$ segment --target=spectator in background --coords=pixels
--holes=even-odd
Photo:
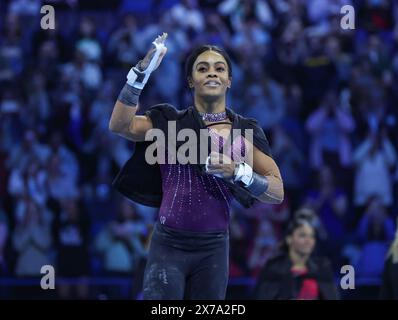
[[[22,32],[23,28],[21,26],[20,20],[18,16],[11,13],[5,16],[4,25],[4,29],[2,35],[0,39],[0,81],[11,81],[17,77],[21,75],[25,66],[24,59]]]
[[[35,279],[34,285],[29,289],[22,288],[21,296],[18,298],[33,299],[38,298],[43,291],[40,287],[41,269],[43,265],[53,265],[50,256],[51,245],[53,243],[49,224],[43,218],[43,212],[41,207],[32,200],[28,200],[22,220],[17,222],[15,230],[13,234],[13,247],[18,253],[15,273],[18,278],[23,279]]]
[[[35,66],[36,70],[44,75],[48,83],[48,89],[51,89],[50,93],[59,84],[60,76],[60,62],[65,63],[69,60],[69,56],[73,56],[73,51],[68,47],[62,45],[54,39],[50,39],[43,42],[37,49],[37,56]],[[65,51],[68,52],[67,58],[63,57],[65,55]]]
[[[325,35],[324,31],[310,30],[306,33],[307,37],[305,39],[306,49],[303,54],[301,61],[298,68],[298,75],[297,79],[301,87],[303,95],[303,99],[304,115],[307,116],[319,105],[327,92],[333,87],[337,85],[337,76],[336,67],[327,55],[325,44]]]
[[[356,293],[363,299],[377,299],[379,289],[382,279],[384,261],[388,250],[388,246],[394,238],[394,225],[393,221],[388,215],[386,208],[383,204],[382,199],[377,195],[370,198],[366,210],[358,224],[357,233],[358,241],[361,246],[361,254],[356,265],[354,265],[356,273]]]
[[[296,141],[285,129],[282,125],[276,125],[273,129],[272,133],[273,141],[273,146],[272,151],[275,159],[278,163],[283,177],[285,191],[290,203],[292,210],[298,209],[300,202],[300,196],[302,189],[303,181],[305,181],[306,163],[304,154],[297,145]]]
[[[116,288],[108,288],[107,296],[111,299],[130,298],[130,288],[128,284],[134,276],[134,281],[138,281],[140,275],[134,273],[141,257],[145,257],[147,253],[141,238],[145,237],[148,231],[147,226],[137,219],[135,208],[130,201],[124,198],[120,205],[117,219],[111,222],[103,228],[98,235],[95,241],[96,250],[103,256],[103,265],[105,273],[108,277],[121,277],[126,279],[126,285],[119,290]]]
[[[335,181],[335,176],[332,169],[327,166],[323,166],[318,173],[318,180],[315,188],[309,190],[306,196],[305,205],[312,208],[318,214],[323,230],[319,230],[320,240],[320,251],[331,259],[334,267],[337,268],[343,264],[340,258],[341,250],[348,240],[349,229],[352,222],[349,213],[349,200],[347,192],[339,185]]]
[[[199,35],[198,39],[198,43],[213,43],[220,46],[225,47],[229,47],[231,39],[231,35],[227,27],[219,15],[215,13],[210,12],[206,18],[206,31]]]
[[[46,91],[47,80],[44,73],[37,69],[32,76],[31,82],[29,84],[29,89],[30,93],[28,98],[28,102],[26,108],[26,112],[30,119],[31,119],[31,123],[28,123],[29,127],[34,127],[38,123],[43,124],[37,128],[41,133],[45,132],[46,130],[44,123],[48,120],[51,114],[51,108],[50,99],[47,89]]]
[[[102,71],[97,63],[91,55],[92,55],[96,58],[96,52],[92,53],[90,52],[88,53],[82,50],[88,50],[91,48],[81,48],[79,47],[75,49],[74,56],[74,60],[65,64],[62,69],[62,77],[65,77],[66,82],[71,82],[71,85],[82,85],[84,89],[91,90],[97,90],[102,82]],[[88,59],[91,57],[92,60]]]
[[[78,38],[75,45],[77,50],[83,54],[88,61],[93,62],[100,62],[102,55],[102,49],[97,37],[96,25],[94,19],[87,17],[82,17],[80,21],[79,32]]]
[[[63,199],[70,199],[78,197],[78,189],[77,182],[74,177],[67,172],[63,170],[61,161],[60,156],[54,154],[49,158],[48,177],[48,186],[49,196],[54,199],[60,201]]]
[[[108,43],[108,48],[107,48],[110,60],[111,65],[113,65],[127,69],[130,67],[132,61],[138,60],[137,41],[135,34],[137,33],[137,25],[136,20],[133,14],[129,13],[123,17],[123,24],[111,34]]]
[[[20,170],[16,169],[12,170],[9,180],[8,188],[8,192],[15,197],[20,198],[27,196],[31,198],[37,203],[42,206],[44,206],[47,200],[48,195],[47,186],[47,173],[35,158],[31,158],[27,166],[24,170]]]
[[[331,16],[337,13],[340,13],[340,9],[345,5],[352,5],[352,2],[349,0],[308,0],[307,11],[308,19],[316,25],[328,24]]]
[[[173,19],[178,22],[177,29],[182,28],[191,37],[200,33],[204,30],[205,26],[205,20],[196,0],[182,0],[177,3],[170,9],[170,13]]]
[[[57,275],[62,278],[66,278],[66,282],[58,286],[58,297],[61,299],[87,299],[89,296],[89,290],[86,278],[90,275],[89,238],[89,233],[90,227],[87,214],[86,213],[76,199],[63,199],[60,203],[56,212],[56,217],[53,224],[53,233],[54,243],[57,254],[56,265]],[[78,284],[72,284],[66,283],[71,280],[77,280]]]
[[[357,216],[360,214],[367,202],[372,196],[377,195],[384,206],[389,207],[393,204],[392,183],[392,178],[391,171],[397,160],[396,151],[389,139],[386,129],[384,128],[378,131],[369,131],[367,136],[363,142],[354,150],[353,159],[356,170],[355,174],[354,197],[354,204],[357,209]]]
[[[398,218],[397,220],[395,238],[392,243],[390,247],[384,263],[384,267],[381,286],[380,291],[380,298],[385,300],[390,299],[398,300]]]
[[[241,30],[243,23],[249,19],[253,19],[257,21],[261,24],[261,29],[267,28],[271,28],[275,22],[274,19],[273,13],[267,1],[255,0],[223,0],[218,6],[218,12],[223,16],[227,17],[230,26],[235,33]]]
[[[251,82],[247,83],[244,105],[241,109],[245,114],[245,115],[256,119],[263,130],[270,130],[279,123],[286,113],[285,108],[286,106],[284,93],[282,87],[275,81],[268,77],[262,72],[263,67],[262,62],[259,61],[250,63],[251,67],[247,71],[250,76]]]
[[[343,83],[348,83],[350,79],[351,68],[352,64],[352,57],[347,52],[343,51],[342,45],[340,39],[336,36],[328,36],[325,42],[326,50],[326,54],[329,59],[335,64],[337,72],[338,79]]]
[[[49,147],[39,142],[36,130],[25,130],[22,143],[14,147],[11,151],[8,159],[7,160],[7,168],[12,169],[23,171],[27,168],[28,163],[33,159],[31,158],[37,159],[42,166],[47,163],[49,155]]]
[[[302,96],[301,88],[299,86],[298,72],[300,63],[307,52],[307,49],[302,35],[304,30],[302,21],[298,18],[289,19],[282,30],[280,36],[273,40],[274,46],[274,52],[267,64],[267,70],[273,78],[279,82],[289,86],[295,86],[300,88],[300,96]]]
[[[41,0],[15,0],[10,2],[9,8],[9,12],[17,15],[24,16],[36,16],[40,13],[40,8]]]
[[[246,276],[250,274],[250,272],[247,263],[247,238],[250,233],[251,229],[249,224],[243,217],[239,208],[233,207],[233,210],[231,210],[230,221],[230,237],[231,249],[229,267],[230,278],[236,278]]]
[[[270,258],[275,254],[277,247],[278,239],[273,225],[269,218],[266,214],[263,214],[262,219],[259,221],[251,250],[249,250],[248,259],[248,266],[251,271],[250,273],[252,277],[257,278],[262,268],[268,260]]]
[[[343,175],[347,179],[337,182],[346,184],[349,180],[348,169],[351,163],[351,146],[350,135],[355,128],[355,124],[354,120],[350,114],[342,109],[338,100],[336,91],[331,90],[326,94],[320,107],[310,114],[306,122],[306,129],[311,137],[310,152],[310,164],[313,169],[318,170],[324,165],[330,166],[339,176]]]
[[[269,44],[270,40],[269,36],[265,30],[261,26],[259,22],[254,19],[249,19],[243,23],[239,31],[233,34],[231,41],[231,45],[235,52],[239,52],[240,55],[249,55],[248,60],[255,56],[257,59],[250,62],[261,62],[260,57],[264,56],[267,52],[268,47],[266,46]],[[251,67],[251,64],[246,65]]]
[[[69,178],[77,183],[79,176],[79,163],[77,158],[75,154],[66,146],[65,141],[63,134],[59,131],[56,131],[51,134],[48,145],[51,151],[52,157],[57,156],[60,162],[60,169],[63,173],[68,175]]]
[[[286,236],[282,247],[281,254],[269,260],[265,265],[258,279],[255,291],[255,299],[276,300],[289,300],[293,299],[304,300],[333,300],[338,298],[337,292],[333,277],[333,272],[327,259],[312,256],[316,243],[316,230],[312,223],[313,212],[306,210],[296,212],[287,229]]]

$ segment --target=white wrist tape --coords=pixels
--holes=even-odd
[[[250,165],[247,164],[243,162],[238,165],[238,168],[236,173],[234,179],[235,182],[240,181],[246,185],[244,186],[249,186],[251,183],[253,179],[253,170]]]
[[[135,88],[142,90],[147,82],[149,78],[151,73],[158,67],[158,63],[159,57],[162,52],[165,48],[164,43],[158,43],[156,40],[151,43],[155,46],[156,50],[148,66],[145,70],[141,71],[136,67],[131,68],[127,76],[127,83]]]

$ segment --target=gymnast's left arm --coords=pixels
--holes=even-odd
[[[251,184],[245,188],[255,192],[251,192],[256,198],[262,202],[274,204],[278,204],[282,203],[284,198],[284,194],[283,181],[278,167],[274,160],[269,156],[265,154],[258,149],[253,145],[253,175]]]
[[[284,196],[283,181],[278,167],[274,160],[254,146],[249,145],[249,148],[252,147],[253,152],[249,153],[253,156],[247,158],[247,162],[234,162],[227,156],[216,152],[212,152],[209,157],[209,162],[206,166],[207,173],[216,175],[221,178],[228,180],[234,183],[238,183],[242,186],[254,197],[263,202],[273,204],[279,204],[283,202]]]

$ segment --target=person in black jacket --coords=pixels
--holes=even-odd
[[[338,294],[335,286],[333,274],[329,261],[325,258],[317,257],[312,256],[316,243],[316,230],[313,221],[313,214],[312,210],[306,209],[299,209],[295,214],[287,229],[287,233],[282,246],[280,254],[272,258],[266,263],[261,272],[256,285],[254,299],[277,300],[333,300],[338,299]]]
[[[397,228],[394,241],[391,245],[385,262],[383,274],[382,279],[382,283],[380,291],[380,298],[384,300],[398,300],[398,218],[397,221]]]

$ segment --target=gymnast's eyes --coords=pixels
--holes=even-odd
[[[204,66],[201,66],[197,68],[197,71],[201,73],[206,72],[207,72],[208,68]],[[226,69],[224,68],[226,67],[221,66],[217,66],[219,67],[216,67],[216,71],[222,73],[223,71],[224,73]]]

